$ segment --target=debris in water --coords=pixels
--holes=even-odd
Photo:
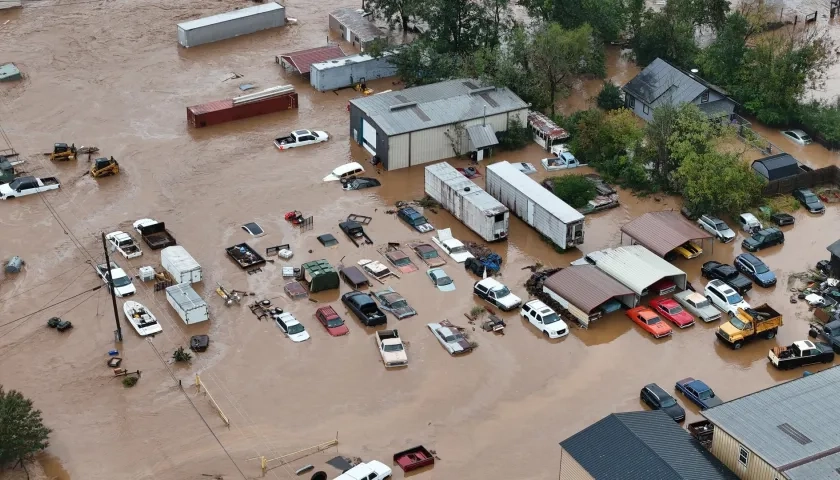
[[[241,84],[240,83],[239,88],[241,91],[245,91],[256,88],[255,85],[247,83],[245,84]]]

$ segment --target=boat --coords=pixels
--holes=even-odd
[[[139,335],[144,336],[152,335],[161,332],[162,328],[153,314],[146,309],[143,305],[135,301],[126,301],[123,307],[125,315],[133,327]]]

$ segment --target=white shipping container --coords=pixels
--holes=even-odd
[[[167,272],[171,274],[176,283],[185,283],[190,284],[202,281],[202,271],[201,267],[195,259],[181,246],[170,246],[161,250],[161,265]]]
[[[507,238],[509,225],[509,209],[502,204],[446,162],[442,162],[425,167],[425,192],[442,205],[447,210],[486,241],[499,241]]]
[[[285,25],[285,8],[276,2],[272,2],[185,22],[178,24],[178,36],[179,44],[184,47],[192,47],[231,38]]]
[[[206,303],[193,289],[189,283],[182,283],[166,288],[166,297],[171,306],[177,311],[181,319],[188,325],[209,320],[209,310]]]
[[[508,162],[504,161],[489,165],[486,169],[486,189],[494,197],[513,211],[514,214],[561,248],[566,249],[581,245],[584,240],[584,216],[537,182],[521,172]]]

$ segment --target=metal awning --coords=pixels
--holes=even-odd
[[[498,145],[498,140],[492,127],[488,125],[474,125],[467,128],[467,133],[470,146],[470,151],[475,151],[493,146]]]

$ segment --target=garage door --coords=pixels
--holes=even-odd
[[[375,149],[377,144],[376,131],[374,127],[365,120],[363,118],[362,123],[363,145],[370,153],[375,155],[376,153]]]

